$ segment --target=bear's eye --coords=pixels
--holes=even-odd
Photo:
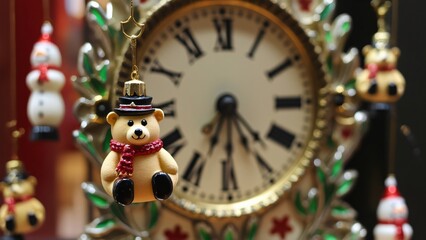
[[[146,120],[144,118],[141,122],[142,125],[145,126],[148,124]]]
[[[127,124],[129,125],[127,126],[133,126],[134,124],[133,120],[129,120]]]

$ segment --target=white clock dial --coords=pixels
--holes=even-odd
[[[148,95],[155,97],[153,102],[167,114],[161,125],[162,137],[167,150],[173,154],[179,165],[180,182],[174,192],[173,201],[188,210],[214,216],[236,216],[249,213],[276,200],[302,172],[312,154],[309,143],[313,141],[313,133],[316,128],[319,81],[316,77],[322,75],[315,72],[311,49],[307,50],[298,36],[303,31],[296,26],[297,33],[268,10],[250,3],[235,4],[242,1],[200,1],[182,7],[155,24],[152,29],[146,28],[149,32],[141,42],[138,57],[142,77],[147,85]]]

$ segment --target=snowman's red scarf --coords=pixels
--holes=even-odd
[[[156,140],[156,141],[140,146],[121,143],[114,140],[110,140],[110,147],[112,151],[122,154],[120,160],[116,168],[116,172],[119,177],[125,177],[132,176],[133,172],[133,165],[134,157],[140,155],[147,155],[155,153],[159,151],[163,147],[163,143],[161,139]]]
[[[51,69],[55,70],[59,70],[59,68],[55,66],[47,64],[41,64],[34,68],[34,70],[38,70],[40,73],[38,80],[39,83],[44,83],[49,81],[47,74],[47,71]]]
[[[407,224],[407,220],[405,219],[396,219],[394,220],[379,220],[379,224],[390,224],[395,225],[396,229],[396,233],[395,240],[404,240],[404,234],[403,227],[406,222]]]
[[[15,213],[15,205],[18,203],[26,201],[31,199],[34,197],[31,195],[25,195],[27,196],[17,197],[8,197],[4,199],[5,203],[7,206],[8,213]]]

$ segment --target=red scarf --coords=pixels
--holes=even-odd
[[[376,77],[379,70],[380,71],[391,71],[395,69],[395,66],[393,65],[387,64],[389,65],[380,65],[372,63],[367,65],[367,69],[368,69],[370,73],[369,74],[369,79],[372,79]]]
[[[31,199],[34,197],[31,195],[25,195],[27,196],[17,197],[8,197],[4,199],[6,206],[7,204],[8,213],[15,213],[15,205],[18,203],[26,201]]]
[[[116,168],[117,175],[120,177],[125,177],[132,176],[133,172],[133,165],[134,157],[140,155],[147,155],[158,152],[163,146],[163,143],[161,139],[155,141],[141,146],[136,145],[124,144],[116,141],[112,139],[110,142],[110,147],[112,151],[122,154],[120,160]]]
[[[379,224],[391,224],[396,226],[396,233],[395,240],[404,240],[403,224],[407,223],[406,219],[397,219],[393,220],[381,220],[380,219]]]
[[[40,73],[38,81],[40,84],[43,83],[48,82],[49,80],[47,75],[47,71],[51,69],[55,70],[59,70],[59,68],[58,67],[47,64],[40,64],[40,65],[34,68],[34,70],[38,70]]]

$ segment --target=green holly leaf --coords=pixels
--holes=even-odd
[[[94,73],[93,63],[91,58],[85,51],[83,54],[83,67],[87,75],[92,76]]]
[[[345,89],[347,90],[351,89],[355,89],[356,81],[356,80],[357,79],[353,78],[345,84]]]
[[[98,4],[97,6],[90,5],[88,11],[96,23],[103,29],[105,29],[106,26],[107,28],[107,19],[104,12],[103,11]]]
[[[103,152],[107,153],[110,149],[110,142],[112,138],[111,129],[108,129],[106,133],[106,134],[103,144]]]
[[[105,228],[109,228],[115,226],[116,223],[114,219],[104,219],[101,221],[97,224],[96,224],[95,228],[100,228],[104,229]]]
[[[234,238],[234,236],[233,231],[232,231],[229,229],[228,229],[225,234],[224,239],[227,240],[233,240]]]
[[[329,3],[325,6],[323,10],[320,14],[320,20],[323,21],[330,17],[334,11],[335,7],[335,3],[334,2],[330,2],[332,3]]]
[[[351,27],[351,22],[349,21],[345,21],[340,27],[342,31],[346,33],[350,31]]]
[[[351,179],[349,180],[345,180],[339,185],[341,186],[338,186],[336,193],[340,196],[342,196],[349,192],[352,187],[354,183],[355,182]]]
[[[90,79],[90,83],[93,89],[97,93],[102,96],[105,96],[106,92],[106,89],[105,84],[104,84],[99,80],[98,79],[93,77],[93,78]]]
[[[156,202],[150,202],[149,205],[149,209],[150,217],[149,221],[148,228],[151,229],[157,224],[159,217],[159,211],[158,206]]]
[[[122,222],[126,223],[128,220],[125,213],[124,206],[121,205],[115,202],[113,202],[110,206],[110,213],[114,216],[121,220]]]
[[[327,137],[327,147],[331,149],[335,148],[337,144],[335,142],[333,139],[332,135],[331,135]]]
[[[346,171],[343,175],[337,187],[336,193],[338,196],[342,196],[346,194],[351,190],[354,185],[357,175],[358,174],[354,171]]]
[[[331,170],[331,173],[330,174],[332,178],[336,178],[342,171],[343,167],[343,160],[341,157],[340,159],[336,159],[333,163]]]
[[[89,152],[91,156],[95,156],[96,154],[95,146],[94,145],[92,141],[87,135],[80,131],[76,130],[75,132],[74,130],[74,137],[79,145],[83,147],[83,149],[84,149]]]
[[[97,207],[103,209],[107,209],[110,205],[108,199],[104,198],[105,197],[99,195],[95,193],[86,193],[87,198],[91,201],[91,203],[95,205]]]
[[[323,239],[326,240],[339,240],[339,238],[338,238],[334,235],[329,233],[325,233],[323,236]]]
[[[308,215],[307,214],[307,210],[304,206],[301,198],[301,194],[299,190],[296,194],[295,200],[295,204],[296,208],[299,213],[300,214],[304,216]]]
[[[212,240],[212,238],[211,234],[210,234],[205,230],[201,228],[202,229],[199,229],[198,233],[201,240]]]
[[[105,193],[105,192],[95,185],[93,183],[83,182],[81,186],[83,191],[88,199],[90,200],[92,204],[101,209],[108,209],[113,201],[110,196]]]
[[[108,71],[109,65],[108,61],[105,61],[101,68],[100,67],[99,74],[100,80],[104,85],[107,81]]]
[[[254,240],[258,229],[258,224],[254,221],[250,226],[247,239],[250,240]]]
[[[317,171],[315,172],[317,172],[317,176],[319,180],[319,181],[324,188],[326,187],[327,183],[327,179],[326,175],[322,169],[321,165],[317,165],[319,166],[316,166]]]
[[[308,209],[310,214],[315,214],[317,212],[318,208],[318,197],[317,195],[315,196],[314,197],[310,199]]]
[[[334,205],[331,211],[331,213],[334,217],[338,217],[346,215],[350,212],[350,209],[344,206],[340,205],[336,205],[335,207]]]
[[[326,64],[327,62],[327,69],[330,74],[333,73],[334,66],[333,65],[332,56],[328,56],[327,59]]]

